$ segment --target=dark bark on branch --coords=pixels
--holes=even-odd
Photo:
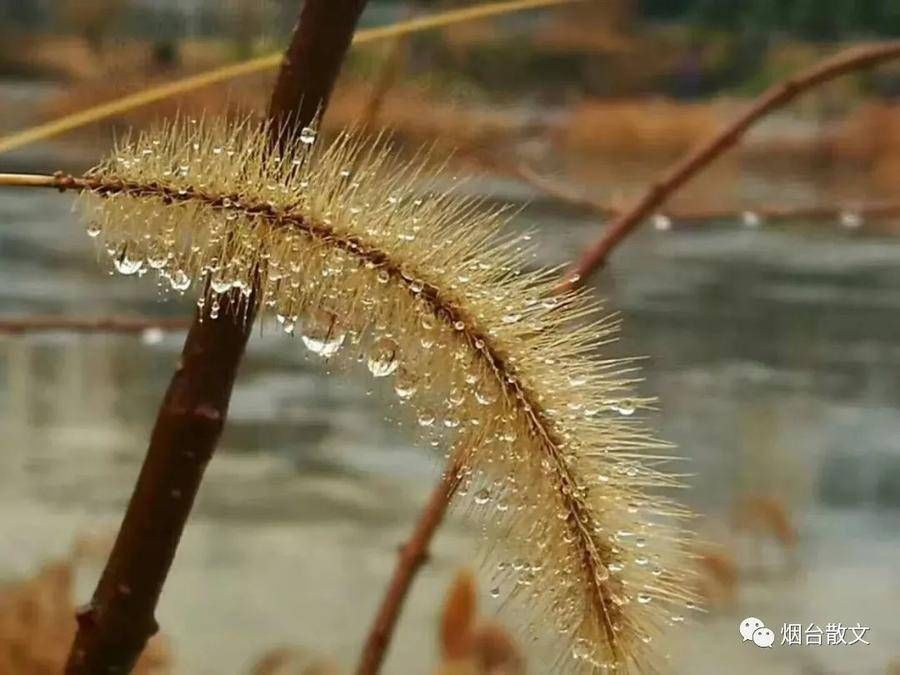
[[[158,630],[154,611],[205,469],[214,452],[226,418],[233,384],[254,320],[257,302],[251,297],[248,312],[234,295],[221,303],[221,319],[215,320],[203,311],[196,316],[187,337],[181,361],[163,400],[140,475],[115,543],[90,605],[78,614],[78,630],[66,669],[67,675],[105,675],[130,672],[149,638]],[[271,98],[269,114],[277,133],[272,142],[283,143],[325,107],[366,0],[306,0]]]
[[[280,130],[279,141],[283,141],[304,126],[310,124],[327,105],[344,56],[350,45],[357,21],[368,0],[307,0],[282,63],[280,73],[272,94],[268,116]]]

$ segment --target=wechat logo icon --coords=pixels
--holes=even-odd
[[[739,625],[739,631],[743,642],[752,641],[757,647],[764,648],[771,648],[775,640],[775,635],[773,631],[765,626],[764,622],[757,618],[753,617],[746,617]]]

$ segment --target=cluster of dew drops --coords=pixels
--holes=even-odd
[[[106,250],[112,260],[116,272],[126,276],[136,275],[143,276],[150,270],[157,270],[161,281],[165,280],[172,291],[183,295],[192,285],[192,277],[183,269],[169,270],[170,256],[163,250],[157,255],[150,253],[145,257],[134,256],[127,243],[116,246],[108,246]],[[217,293],[224,293],[234,288],[242,290],[245,296],[250,296],[251,288],[239,279],[231,281],[218,280],[214,278],[210,281],[212,290]],[[316,142],[317,130],[310,126],[303,126],[297,138],[302,145],[310,146]],[[86,227],[86,234],[93,239],[98,238],[103,231],[97,220],[91,220]],[[191,166],[184,164],[177,169],[184,176],[189,175]],[[198,301],[199,308],[203,308],[206,299],[201,297]],[[210,314],[215,319],[218,309],[215,305]],[[226,150],[222,148],[214,148],[213,153],[218,154]],[[151,154],[153,150],[143,149],[143,155]],[[195,151],[201,148],[196,142],[193,147]],[[191,119],[191,125],[197,124],[197,120]],[[233,154],[234,150],[228,149],[229,154]],[[158,145],[160,141],[153,141],[154,145]]]
[[[277,323],[287,335],[297,334],[310,353],[328,359],[338,354],[347,341],[349,332],[334,313],[320,309],[309,309],[300,317],[275,313]],[[372,377],[383,378],[394,375],[393,391],[402,402],[411,399],[417,391],[418,381],[406,368],[401,367],[401,347],[390,333],[373,335],[367,350],[361,357]],[[152,270],[158,273],[163,289],[166,285],[174,292],[184,294],[192,284],[192,277],[182,269],[169,269],[172,256],[163,250],[156,258],[152,251],[143,256],[135,256],[127,243],[106,247],[116,272],[126,276],[142,276]],[[247,296],[251,293],[250,287],[238,279],[225,281],[212,275],[210,279],[210,318],[218,318],[219,305],[217,297],[234,289],[239,290]],[[511,562],[498,562],[498,573],[510,569],[526,586],[540,571],[540,566],[517,559]],[[604,406],[625,417],[635,413],[636,405],[629,399],[604,401]],[[592,661],[593,647],[586,641],[578,638],[571,649],[575,660]],[[416,415],[419,426],[428,428],[435,425],[437,417],[430,407],[420,407]],[[474,504],[483,506],[495,498],[490,489],[484,486],[473,495]],[[481,405],[489,405],[497,397],[488,390],[476,389],[474,396]],[[304,126],[299,136],[300,143],[310,145],[316,141],[316,131]],[[661,214],[655,217],[654,224],[658,230],[669,230],[672,222]],[[146,343],[156,343],[162,339],[161,330],[150,329],[144,336]],[[86,233],[93,239],[102,234],[98,223],[90,222]],[[459,425],[458,419],[448,414],[442,424],[450,429]],[[424,329],[433,328],[434,316],[422,315]],[[640,604],[649,603],[652,597],[642,593],[636,597]],[[501,595],[500,585],[495,585],[489,593],[496,599]],[[745,222],[749,225],[759,225],[759,218],[749,218],[745,213]],[[197,303],[202,311],[208,299],[202,293]],[[498,498],[496,508],[501,511],[508,507]],[[454,403],[452,391],[448,396],[448,403]],[[672,622],[680,622],[683,618],[672,616]],[[860,226],[856,224],[844,223],[847,227]],[[504,317],[504,322],[516,319]]]

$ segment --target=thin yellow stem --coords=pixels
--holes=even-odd
[[[263,71],[277,67],[284,57],[278,52],[214,69],[178,80],[149,88],[12,134],[0,139],[0,154],[37,141],[47,139],[100,120],[180,94],[230,79]],[[352,43],[361,44],[464,22],[535,8],[572,3],[581,0],[509,0],[439,13],[434,15],[410,19],[391,25],[362,30],[356,33]]]
[[[35,174],[0,173],[0,186],[19,187],[58,187],[59,183],[59,177],[51,175]]]

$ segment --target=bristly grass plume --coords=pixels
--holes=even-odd
[[[462,471],[458,493],[500,542],[491,548],[496,591],[531,605],[535,634],[551,634],[564,648],[556,665],[588,671],[648,672],[656,668],[652,640],[694,604],[684,560],[686,510],[659,492],[679,482],[660,467],[671,459],[668,446],[653,437],[632,414],[648,402],[632,396],[632,364],[602,357],[598,347],[615,336],[617,319],[604,316],[587,292],[557,293],[553,270],[526,271],[531,252],[525,237],[501,232],[508,216],[443,187],[448,181],[430,174],[428,157],[402,164],[392,160],[388,145],[345,134],[326,146],[307,128],[275,157],[269,150],[269,129],[253,124],[182,120],[119,145],[110,158],[89,173],[82,203],[89,227],[123,275],[156,272],[164,285],[182,293],[193,284],[214,319],[223,293],[239,296],[238,316],[251,300],[271,309],[286,332],[298,332],[308,349],[322,357],[362,359],[375,378],[391,377],[398,398],[411,408],[415,426],[432,441],[438,433]]]

